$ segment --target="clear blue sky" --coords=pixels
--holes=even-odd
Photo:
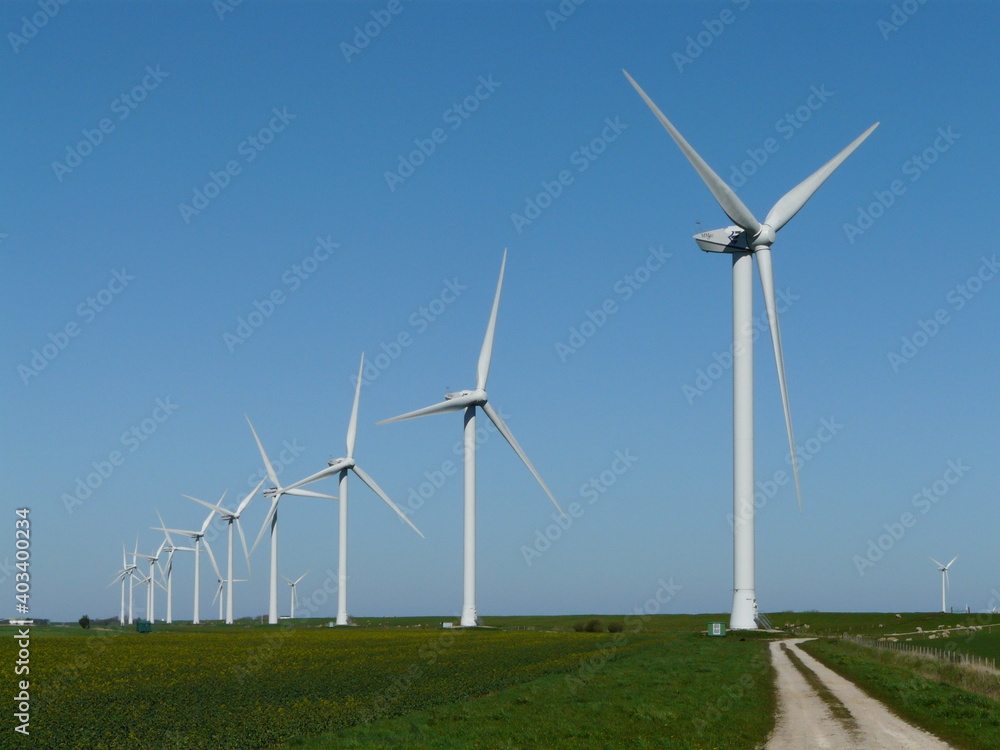
[[[457,413],[378,427],[376,421],[438,401],[448,391],[471,387],[503,249],[510,248],[488,391],[556,496],[582,513],[540,557],[524,558],[552,520],[552,505],[510,449],[493,433],[479,450],[479,609],[481,614],[626,612],[653,596],[663,579],[680,586],[668,612],[726,612],[732,599],[731,376],[720,364],[731,344],[729,259],[700,252],[691,235],[729,223],[691,167],[622,76],[624,66],[760,219],[777,199],[877,120],[882,124],[781,233],[773,254],[777,284],[789,300],[781,321],[794,426],[805,454],[801,516],[790,484],[775,488],[757,516],[757,587],[761,610],[932,610],[939,604],[939,577],[927,556],[955,562],[950,603],[983,610],[999,588],[996,372],[1000,283],[989,226],[997,197],[997,4],[989,2],[910,3],[858,2],[584,3],[562,16],[558,2],[242,3],[73,1],[49,18],[41,3],[5,3],[0,7],[3,311],[2,455],[8,525],[0,559],[13,562],[14,508],[32,508],[32,614],[58,619],[117,615],[121,542],[150,553],[158,544],[155,509],[173,526],[195,527],[204,514],[181,493],[236,501],[261,465],[243,414],[249,414],[272,456],[296,454],[284,477],[301,478],[342,454],[359,356],[382,357],[362,394],[357,461],[401,504],[453,461],[462,423]],[[352,483],[350,609],[353,615],[457,614],[461,604],[462,484],[459,470],[413,513],[422,541],[356,480]],[[336,566],[336,503],[285,498],[280,513],[280,573],[293,578],[312,570],[298,590],[306,599]],[[756,347],[756,470],[761,483],[790,466],[767,329]],[[253,558],[253,580],[236,589],[237,616],[266,612],[267,549],[263,543]],[[67,509],[66,497],[117,451],[120,459],[89,497]],[[192,560],[176,561],[176,616],[190,617]],[[900,536],[862,576],[857,565],[888,524]],[[268,503],[258,497],[246,513],[246,534],[255,537]],[[557,197],[527,213],[546,183]],[[892,205],[857,223],[878,196]],[[12,613],[13,576],[6,576],[4,614]],[[203,612],[215,586],[205,565]]]

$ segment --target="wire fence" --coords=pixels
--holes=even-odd
[[[997,671],[996,662],[994,658],[962,653],[955,650],[943,649],[917,645],[907,642],[892,641],[856,635],[850,635],[844,634],[845,639],[860,645],[914,655],[930,659],[970,666],[995,672]]]

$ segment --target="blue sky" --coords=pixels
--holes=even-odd
[[[997,194],[997,6],[988,2],[511,3],[75,2],[0,6],[4,196],[2,205],[4,429],[0,440],[11,531],[16,507],[32,508],[32,614],[58,619],[117,615],[121,544],[157,547],[156,508],[170,525],[191,528],[205,516],[184,494],[235,501],[250,489],[261,464],[243,415],[248,413],[273,458],[285,451],[287,478],[299,479],[342,454],[359,356],[374,362],[362,394],[357,459],[427,534],[422,541],[356,480],[351,490],[350,609],[353,615],[458,614],[461,602],[461,416],[452,414],[379,427],[376,421],[438,401],[445,392],[471,387],[503,249],[509,248],[489,390],[493,402],[564,507],[580,505],[570,528],[555,529],[551,504],[509,447],[490,431],[479,451],[478,604],[481,615],[631,611],[671,578],[678,588],[669,612],[721,612],[731,603],[731,276],[728,258],[701,253],[691,235],[730,222],[620,72],[625,67],[757,216],[877,120],[882,124],[781,232],[773,254],[793,420],[802,453],[803,514],[783,473],[791,468],[767,328],[756,346],[757,589],[761,610],[933,610],[939,603],[939,577],[929,559],[955,556],[950,603],[978,611],[999,604],[996,334],[1000,286],[988,225]],[[311,569],[298,591],[326,618],[336,611],[317,591],[336,566],[337,510],[333,502],[286,498],[280,512],[279,570],[292,579]],[[265,544],[253,556],[253,580],[236,589],[237,616],[267,611]],[[175,563],[175,617],[190,617],[192,560]],[[268,504],[258,496],[245,515],[247,536],[254,539]],[[14,595],[12,530],[1,552],[5,590]],[[215,588],[205,566],[203,614]]]

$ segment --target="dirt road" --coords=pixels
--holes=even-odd
[[[778,712],[776,727],[767,745],[767,750],[799,750],[818,748],[829,748],[835,750],[951,750],[951,746],[930,734],[907,723],[892,713],[882,704],[864,693],[852,683],[827,668],[799,648],[797,644],[810,639],[793,639],[770,643],[772,661],[777,672]]]

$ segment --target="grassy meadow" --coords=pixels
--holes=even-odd
[[[766,641],[783,634],[750,633],[710,639],[704,635],[708,621],[726,621],[726,615],[523,617],[487,618],[483,630],[442,629],[440,618],[359,618],[354,628],[327,628],[322,620],[283,621],[277,628],[248,620],[232,625],[157,624],[149,635],[115,627],[85,630],[76,625],[33,628],[31,663],[31,745],[39,747],[119,750],[208,748],[273,749],[378,748],[714,748],[734,750],[762,746],[774,724],[775,697]],[[789,635],[884,634],[965,624],[958,615],[781,613],[770,618]],[[882,672],[910,685],[920,676],[902,667],[881,664],[872,649],[819,643],[815,655],[864,685]],[[932,678],[924,693],[951,704],[967,702],[980,724],[973,724],[966,713],[955,713],[984,737],[997,719],[995,700]],[[1000,645],[1000,628],[953,637],[954,647],[987,651]],[[13,663],[14,638],[0,639],[0,657],[5,665]],[[878,696],[895,708],[902,692],[886,686]],[[937,721],[931,703],[914,703],[911,710]],[[0,749],[18,739],[5,732]]]

